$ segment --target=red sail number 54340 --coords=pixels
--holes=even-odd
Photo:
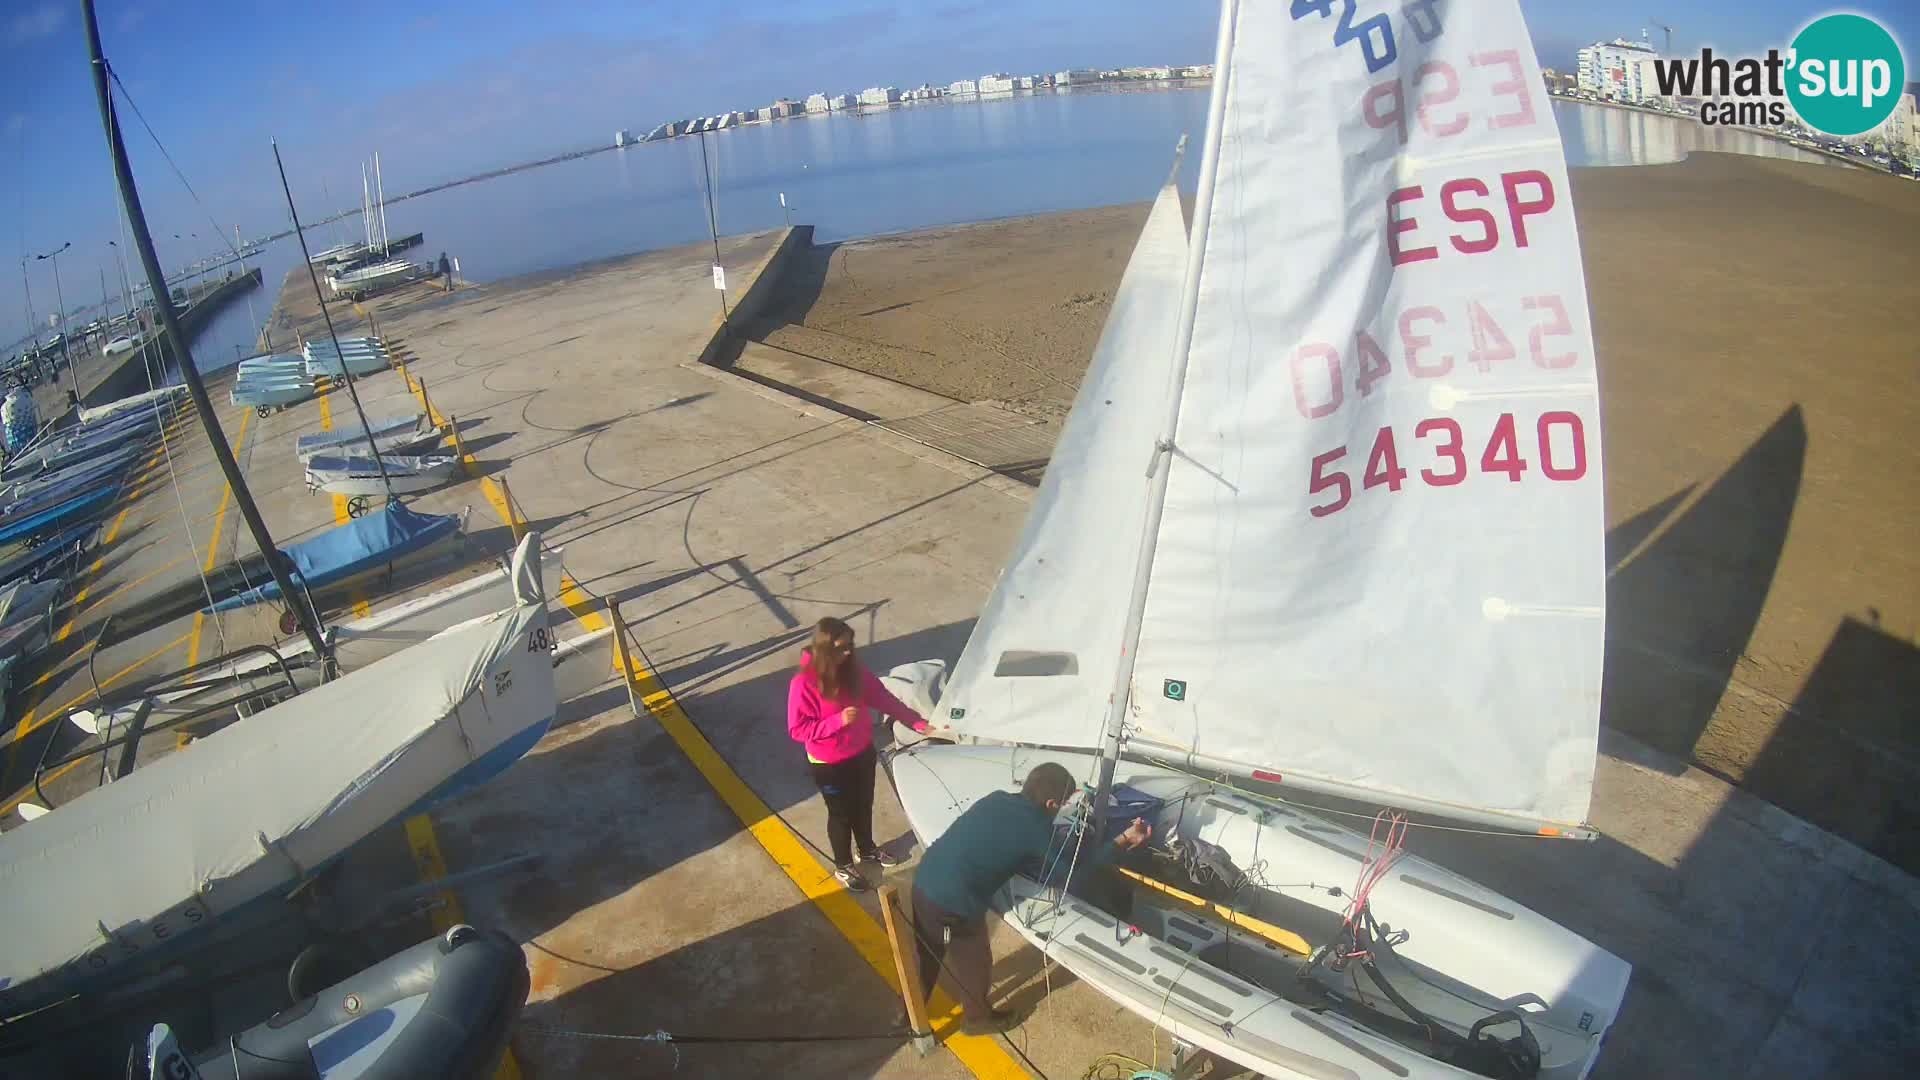
[[[1518,423],[1512,413],[1501,414],[1477,455],[1477,471],[1470,455],[1468,437],[1457,420],[1439,416],[1418,421],[1412,429],[1410,453],[1425,452],[1416,476],[1426,487],[1450,487],[1463,483],[1473,472],[1504,477],[1516,484],[1535,468],[1550,482],[1574,482],[1586,476],[1588,457],[1583,422],[1576,413],[1550,410],[1536,417],[1531,447],[1523,447]],[[1343,467],[1350,449],[1345,445],[1315,456],[1312,461],[1307,494],[1326,497],[1308,510],[1316,519],[1336,514],[1351,504],[1356,495],[1354,480]],[[1381,427],[1365,452],[1365,463],[1358,477],[1360,494],[1375,489],[1397,494],[1410,484],[1410,470],[1401,464],[1400,444],[1393,427]]]

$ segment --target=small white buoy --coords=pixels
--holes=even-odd
[[[16,808],[19,815],[24,821],[34,821],[50,812],[48,808],[29,802],[23,802],[18,804]]]

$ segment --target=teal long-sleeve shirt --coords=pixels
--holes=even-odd
[[[994,893],[1024,869],[1039,875],[1053,839],[1053,816],[1015,792],[996,791],[983,797],[962,813],[924,853],[913,884],[932,902],[960,917],[971,918],[985,914]],[[1094,867],[1111,861],[1116,850],[1112,843],[1096,843],[1079,858],[1080,867]]]

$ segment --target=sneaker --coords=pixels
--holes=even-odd
[[[862,892],[870,890],[871,886],[859,873],[855,867],[851,866],[838,867],[834,872],[834,876],[844,887],[853,892]]]
[[[905,859],[882,848],[877,848],[875,851],[862,853],[861,860],[873,862],[884,868],[893,868],[903,864]]]

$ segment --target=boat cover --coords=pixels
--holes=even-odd
[[[44,509],[0,518],[0,543],[31,536],[62,525],[103,505],[119,491],[118,484],[107,483]]]
[[[424,515],[407,508],[404,504],[394,503],[281,550],[293,563],[293,578],[311,591],[411,554],[453,535],[459,526],[460,515]],[[279,598],[279,584],[270,578],[258,586],[220,600],[203,611],[223,611]]]
[[[10,1016],[181,957],[200,935],[193,933],[253,901],[287,889],[380,828],[472,780],[483,779],[512,763],[544,732],[556,709],[547,610],[539,598],[456,626],[414,646],[196,741],[189,752],[168,754],[0,836],[0,890],[10,916],[32,932],[0,935],[0,1016]]]
[[[368,418],[378,449],[387,450],[406,444],[433,431],[424,412]],[[317,454],[355,443],[365,442],[368,430],[354,420],[329,431],[300,436],[296,440],[296,456],[303,461]]]
[[[77,411],[81,424],[91,424],[114,416],[126,410],[139,407],[155,401],[162,401],[176,394],[186,392],[184,384],[168,386],[109,402],[103,405],[91,408],[83,406]]]
[[[445,471],[447,466],[460,460],[450,455],[426,455],[418,456],[382,454],[378,463],[369,454],[347,455],[330,453],[314,455],[305,462],[307,471],[321,478],[321,483],[333,479],[352,477],[378,477],[383,464],[387,474],[395,478],[437,471]],[[332,477],[324,474],[339,474]]]

